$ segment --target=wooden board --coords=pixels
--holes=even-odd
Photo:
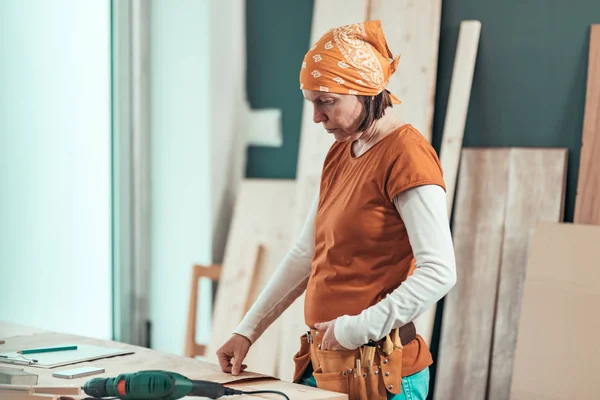
[[[489,376],[488,400],[508,400],[517,335],[522,295],[522,291],[527,261],[527,255],[532,231],[540,221],[562,222],[564,213],[564,202],[568,153],[567,149],[512,149],[510,156],[509,181],[507,205],[504,227],[496,311]]]
[[[508,399],[506,385],[510,384],[511,369],[516,337],[514,331],[518,322],[524,270],[531,231],[539,221],[559,222],[563,217],[567,162],[567,149],[536,149],[513,148],[509,149],[464,149],[459,181],[453,231],[458,272],[457,286],[446,296],[436,384],[436,394],[463,399]],[[488,389],[488,380],[492,383]]]
[[[461,21],[458,42],[455,57],[451,84],[443,131],[440,153],[440,160],[444,174],[444,179],[447,189],[447,205],[449,218],[452,210],[461,152],[468,109],[481,29],[481,21]]]
[[[431,142],[437,69],[440,25],[442,0],[370,0],[369,14],[365,17],[370,20],[380,20],[390,49],[394,56],[401,55],[397,70],[391,78],[388,87],[403,103],[393,107],[394,111],[407,122],[415,127]]]
[[[459,163],[469,102],[481,27],[481,23],[477,21],[463,21],[460,26],[459,36],[455,58],[453,72],[441,146],[440,160],[444,174],[446,189],[448,216],[450,217],[452,209]],[[430,344],[433,332],[437,303],[431,308],[415,320],[417,330],[427,343]]]
[[[294,372],[293,356],[300,349],[300,336],[307,331],[304,315],[304,305],[305,295],[301,294],[288,308],[280,317],[282,326],[279,344],[279,360],[277,377],[287,381],[292,381]],[[311,177],[311,179],[299,180],[297,186],[298,189],[297,198],[299,205],[296,209],[294,215],[295,237],[299,235],[301,223],[306,219],[306,215],[309,211],[311,202],[318,190],[318,177]]]
[[[600,23],[591,27],[585,112],[583,128],[581,154],[574,218],[574,223],[600,225]]]
[[[600,275],[597,268],[600,258],[600,227],[587,225],[540,223],[533,233],[529,255],[523,297],[510,400],[580,399],[598,399],[598,376],[600,372],[600,343],[598,339],[600,320],[597,316],[600,303]]]
[[[291,180],[276,180],[246,179],[241,184],[236,203],[215,303],[210,343],[206,355],[208,361],[217,362],[215,352],[232,334],[284,258],[291,240],[292,211],[295,207],[296,183]],[[244,363],[253,371],[272,376],[277,376],[277,359],[281,320],[276,320],[251,347]]]
[[[82,394],[81,388],[77,386],[73,385],[67,386],[48,386],[28,385],[0,384],[0,392],[7,391],[22,391],[26,393],[38,394],[61,395],[73,395],[77,396]]]
[[[9,339],[14,336],[30,335],[34,335],[40,333],[44,333],[48,331],[40,329],[14,323],[10,323],[6,321],[0,321],[0,337],[4,338],[3,343],[10,344],[11,340]],[[1,351],[5,351],[5,347],[3,346]]]
[[[317,192],[324,160],[328,150],[333,142],[332,136],[325,131],[321,124],[313,123],[313,105],[306,100],[303,105],[297,175],[297,205],[295,209],[293,222],[294,230],[293,241],[297,237],[305,220],[313,199]],[[364,20],[365,10],[365,0],[314,0],[313,15],[309,48],[325,33],[330,29],[347,24],[351,24]],[[302,295],[286,310],[280,318],[283,324],[281,332],[278,376],[282,379],[292,381],[294,368],[293,356],[299,349],[300,344],[299,337],[306,329],[304,317],[304,295]]]
[[[496,290],[502,243],[508,189],[509,149],[464,149],[459,174],[453,231],[457,269],[457,283],[445,298],[438,358],[434,399],[484,400],[485,396],[496,294]]]

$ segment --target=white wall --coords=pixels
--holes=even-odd
[[[191,269],[193,263],[210,264],[211,260],[211,153],[211,132],[209,128],[209,94],[211,77],[209,71],[209,0],[181,0],[176,2],[164,1],[151,1],[150,65],[151,76],[151,240],[150,317],[152,323],[151,344],[154,349],[183,355],[186,328]],[[203,300],[199,309],[199,340],[206,340],[209,321],[207,311],[209,294],[204,283],[200,290]]]
[[[219,40],[212,40],[210,48],[211,99],[210,112],[212,151],[221,155],[212,159],[212,182],[211,186],[213,221],[213,258],[216,263],[222,262],[234,204],[239,184],[245,174],[247,141],[246,143],[246,133],[249,109],[246,98],[245,0],[220,0],[211,2],[210,36]]]
[[[0,0],[0,319],[42,328],[110,339],[112,331],[111,310],[111,174],[110,55],[110,2],[106,0],[87,2],[76,0],[35,1],[31,0]]]

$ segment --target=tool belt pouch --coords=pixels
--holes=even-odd
[[[299,383],[311,360],[310,345],[308,341],[307,335],[302,335],[300,339],[300,349],[293,357],[295,367],[293,379],[293,383]]]
[[[387,399],[387,392],[395,394],[401,393],[402,365],[402,349],[398,348],[393,350],[389,355],[385,355],[380,347],[373,347],[374,352],[373,357],[372,368],[361,358],[368,346],[364,346],[360,349],[340,351],[321,350],[317,340],[310,344],[310,349],[314,367],[313,375],[318,388],[331,391],[347,394],[350,400],[356,400]],[[361,360],[361,369],[357,369],[357,360]],[[314,366],[316,358],[318,365]]]

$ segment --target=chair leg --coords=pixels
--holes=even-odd
[[[206,346],[201,344],[196,343],[197,306],[199,287],[199,280],[202,278],[207,278],[213,281],[218,281],[221,274],[222,265],[215,264],[210,266],[198,265],[193,265],[192,270],[190,297],[188,309],[188,316],[186,338],[184,356],[189,357],[204,356],[206,350]]]

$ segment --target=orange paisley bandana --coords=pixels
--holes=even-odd
[[[400,56],[394,58],[388,46],[379,20],[342,26],[328,31],[305,55],[300,74],[300,89],[346,94],[374,96],[382,92],[387,86],[390,76],[395,72]],[[391,101],[397,105],[401,102],[390,92]]]

